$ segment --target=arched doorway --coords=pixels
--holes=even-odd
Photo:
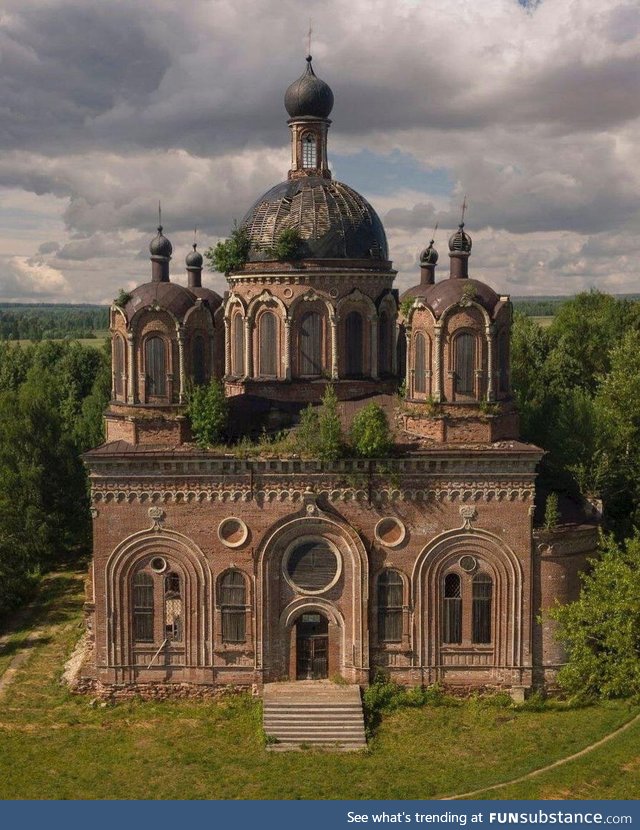
[[[329,649],[328,620],[326,616],[318,611],[312,611],[300,615],[296,622],[296,680],[315,680],[328,678],[329,669]]]

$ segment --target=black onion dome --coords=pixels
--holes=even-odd
[[[172,244],[162,233],[163,229],[162,225],[159,225],[157,234],[151,242],[149,246],[149,249],[152,256],[157,256],[170,258],[172,254]]]
[[[437,264],[439,256],[437,250],[433,246],[434,242],[433,238],[430,242],[428,247],[421,252],[420,257],[420,265],[433,265]]]
[[[471,238],[464,230],[464,223],[460,223],[457,231],[449,238],[449,248],[450,252],[463,252],[470,253],[472,246],[472,242]]]
[[[312,58],[308,55],[306,71],[286,89],[284,101],[286,110],[291,118],[307,117],[326,118],[330,115],[334,102],[333,92],[329,86],[315,75],[311,62]]]
[[[280,183],[259,198],[243,219],[241,225],[248,230],[251,243],[249,262],[273,260],[269,250],[275,246],[283,230],[293,228],[298,231],[302,240],[301,258],[314,259],[363,259],[388,260],[387,240],[382,223],[374,209],[362,196],[345,184],[320,177],[307,176]]]
[[[203,264],[203,256],[197,251],[197,247],[196,243],[193,243],[193,250],[187,255],[186,259],[186,263],[187,267],[196,268],[202,268]]]

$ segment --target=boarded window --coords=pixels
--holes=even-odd
[[[181,580],[179,574],[173,572],[169,572],[164,579],[165,634],[166,639],[170,642],[181,642],[183,639],[183,606],[181,590]]]
[[[455,359],[455,392],[462,395],[475,395],[475,389],[476,339],[472,333],[462,332],[455,339],[454,351]]]
[[[222,642],[244,642],[246,638],[246,589],[244,576],[239,571],[229,571],[222,576],[219,585],[219,604],[221,608],[222,626]]]
[[[134,575],[133,582],[133,638],[135,642],[146,642],[150,643],[154,641],[154,586],[152,576],[143,572],[139,572]]]
[[[124,399],[125,391],[125,380],[124,376],[125,370],[125,345],[122,337],[116,336],[113,341],[113,355],[114,365],[115,387],[115,394],[117,399]]]
[[[334,553],[327,543],[321,540],[314,540],[299,544],[290,554],[287,563],[287,573],[292,583],[302,590],[319,591],[327,587],[335,578],[337,570],[337,561]]]
[[[244,377],[244,333],[243,318],[241,314],[236,313],[232,319],[232,330],[231,334],[232,340],[232,365],[231,370],[234,377]]]
[[[401,642],[402,636],[403,586],[401,574],[392,570],[386,570],[379,576],[377,597],[378,601],[378,638],[380,642]]]
[[[492,595],[492,580],[490,576],[486,574],[481,573],[474,577],[472,585],[472,642],[478,644],[486,644],[491,643],[491,617]]]
[[[204,338],[200,335],[196,335],[193,341],[193,350],[192,354],[193,358],[193,375],[194,383],[201,386],[206,380],[205,346]]]
[[[415,335],[414,344],[414,391],[418,394],[426,394],[427,390],[426,375],[427,362],[426,355],[426,340],[423,333],[419,332]]]
[[[164,396],[166,392],[165,344],[161,337],[154,336],[149,338],[145,341],[145,362],[147,386],[147,394],[150,396]]]
[[[363,372],[363,322],[361,314],[356,311],[352,311],[347,316],[345,322],[346,372],[347,376],[356,377],[362,376]]]
[[[262,377],[273,377],[277,376],[277,320],[275,314],[271,312],[265,312],[260,316],[259,325],[259,375]]]
[[[317,144],[315,136],[311,133],[306,133],[302,140],[302,155],[303,167],[307,169],[317,167]]]
[[[453,573],[448,573],[444,579],[443,618],[443,643],[448,644],[458,644],[462,642],[462,609],[461,586],[460,575]]]
[[[322,316],[315,312],[307,312],[301,319],[299,331],[299,374],[304,375],[320,375],[323,369],[322,350]]]
[[[380,315],[379,321],[378,340],[379,364],[379,371],[382,375],[391,373],[392,369],[391,355],[392,345],[392,330],[391,321],[388,313],[383,310]]]

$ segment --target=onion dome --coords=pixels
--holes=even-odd
[[[308,176],[301,178],[288,180],[277,185],[258,199],[242,220],[241,226],[247,230],[251,243],[249,262],[273,260],[271,253],[284,229],[296,229],[302,241],[302,259],[365,259],[383,261],[388,259],[387,241],[382,223],[372,206],[359,194],[345,184],[317,176]]]
[[[420,266],[432,265],[436,265],[438,261],[439,256],[437,250],[433,247],[434,243],[433,238],[426,249],[424,249],[420,255]]]
[[[306,58],[307,64],[305,72],[286,89],[284,101],[286,110],[291,118],[311,117],[316,118],[328,118],[332,110],[334,102],[333,92],[329,86],[315,75],[312,65],[312,59],[310,55]]]
[[[193,291],[176,283],[164,282],[150,282],[137,287],[132,292],[129,300],[124,308],[127,319],[131,320],[135,313],[146,308],[155,308],[171,312],[179,320],[183,320],[187,311],[195,305],[197,297]]]
[[[185,259],[187,268],[203,268],[203,256],[197,250],[197,244],[193,242],[193,250],[187,255],[186,260]]]
[[[149,249],[152,256],[170,258],[172,254],[172,245],[168,239],[162,233],[163,229],[162,225],[158,225],[158,235],[150,242]]]
[[[471,238],[464,230],[464,222],[461,222],[456,232],[449,238],[449,249],[451,253],[470,253],[472,246],[472,242]]]

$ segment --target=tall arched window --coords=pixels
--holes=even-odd
[[[458,644],[462,642],[462,607],[461,584],[460,576],[455,573],[449,573],[444,577],[443,618],[443,632],[442,639],[444,644]]]
[[[200,385],[204,383],[206,379],[205,352],[205,347],[204,338],[200,335],[196,335],[193,341],[192,353],[193,361],[193,380],[196,385]]]
[[[125,345],[122,336],[115,335],[113,342],[113,357],[114,367],[115,395],[117,399],[122,399],[125,395]]]
[[[455,392],[462,395],[475,395],[476,338],[473,334],[466,332],[462,332],[456,336],[454,343],[455,379]]]
[[[379,316],[378,339],[379,371],[381,375],[390,374],[392,370],[391,353],[392,345],[391,338],[392,328],[389,313],[384,309]]]
[[[317,143],[315,135],[312,133],[306,133],[302,139],[302,156],[303,168],[310,169],[317,167]]]
[[[143,572],[139,572],[134,575],[132,588],[133,626],[133,641],[143,643],[150,643],[154,641],[154,581],[151,575]]]
[[[267,311],[260,316],[259,323],[259,375],[262,377],[273,377],[277,376],[277,320],[274,313]]]
[[[145,362],[147,389],[148,396],[164,396],[166,393],[166,374],[165,345],[163,339],[157,336],[151,336],[145,342]]]
[[[400,642],[402,637],[403,587],[402,576],[395,570],[385,570],[378,578],[377,594],[378,606],[378,638],[380,642]]]
[[[426,372],[427,370],[427,352],[425,335],[421,332],[417,332],[414,339],[414,392],[420,394],[426,394],[427,390]]]
[[[165,624],[165,637],[168,642],[181,642],[183,639],[183,608],[181,588],[181,580],[179,574],[170,571],[164,578],[164,602]]]
[[[355,377],[362,376],[363,372],[363,322],[361,314],[356,311],[352,311],[347,316],[345,321],[346,375]]]
[[[232,360],[232,364],[231,369],[233,376],[239,378],[244,376],[244,321],[241,313],[236,313],[232,318],[231,330],[232,350],[231,354]]]
[[[241,642],[246,641],[246,588],[244,576],[238,571],[229,571],[222,576],[219,585],[219,605],[221,610],[222,630],[222,639],[224,643]]]
[[[321,375],[323,370],[322,349],[322,316],[316,312],[310,311],[302,316],[299,329],[299,374],[304,375]]]
[[[492,595],[492,580],[490,576],[484,573],[480,573],[474,577],[472,585],[472,642],[476,644],[486,644],[491,643],[491,617]]]

